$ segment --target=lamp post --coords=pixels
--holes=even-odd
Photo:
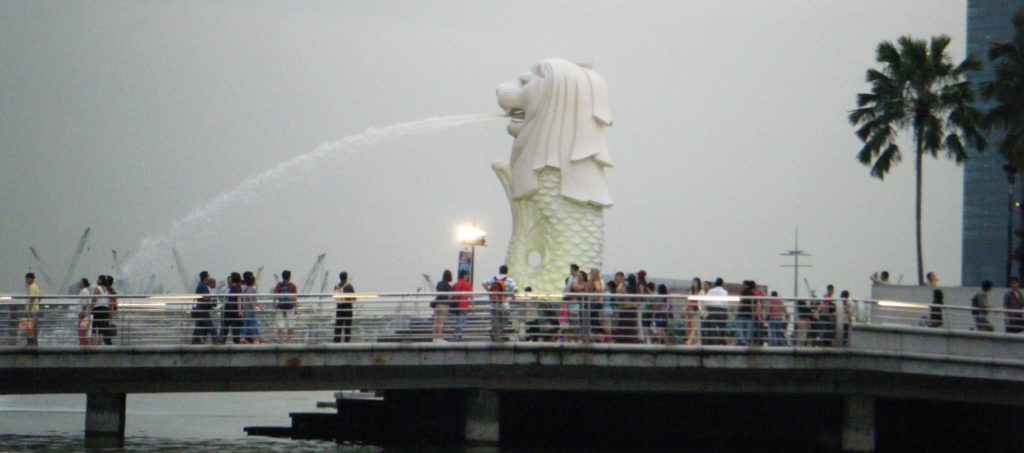
[[[470,259],[469,280],[471,285],[475,287],[474,279],[475,275],[475,248],[478,246],[486,246],[486,232],[477,228],[475,224],[471,225],[465,225],[458,227],[457,232],[458,241],[463,245],[470,248]]]
[[[1012,272],[1013,248],[1013,222],[1015,203],[1013,194],[1016,181],[1016,176],[1019,168],[1012,164],[1003,165],[1004,170],[1007,174],[1008,190],[1007,188],[1008,202],[1007,225],[1007,242],[1006,265],[1006,281],[1008,287]]]

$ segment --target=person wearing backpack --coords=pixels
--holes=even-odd
[[[290,343],[294,334],[295,325],[296,305],[297,305],[295,296],[280,296],[276,298],[275,304],[277,333],[277,342]],[[297,287],[290,280],[291,274],[290,270],[285,270],[281,272],[282,281],[277,284],[273,292],[275,294],[297,294]]]
[[[492,329],[491,333],[492,341],[502,341],[502,332],[507,319],[512,315],[509,309],[509,301],[512,296],[518,289],[514,281],[507,275],[508,269],[507,265],[502,264],[499,268],[499,273],[483,283],[484,289],[491,293],[490,297],[492,304],[492,309],[494,314],[497,318],[496,322],[492,322]]]

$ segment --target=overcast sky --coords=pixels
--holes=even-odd
[[[0,1],[0,280],[0,291],[23,292],[22,275],[33,265],[28,247],[35,246],[57,279],[86,226],[94,230],[75,277],[111,272],[111,248],[130,255],[145,238],[161,237],[192,209],[281,162],[311,151],[316,145],[378,127],[440,115],[499,113],[493,89],[548,57],[592,63],[607,81],[615,123],[607,136],[616,167],[608,173],[615,205],[607,213],[605,271],[646,269],[653,277],[755,279],[785,294],[792,293],[792,274],[779,253],[792,248],[794,226],[800,225],[801,247],[814,255],[804,274],[819,291],[829,282],[866,298],[870,273],[885,268],[908,284],[914,281],[913,169],[911,155],[882,183],[854,158],[860,145],[846,119],[879,42],[908,34],[921,38],[948,33],[955,59],[965,56],[965,1],[715,1],[695,2],[402,1],[326,2],[59,2]],[[332,275],[347,269],[359,291],[409,291],[421,285],[421,272],[435,276],[456,265],[455,225],[475,221],[488,232],[488,246],[478,251],[478,275],[489,275],[503,260],[512,224],[507,201],[488,164],[508,158],[511,142],[503,121],[491,121],[405,138],[360,154],[331,157],[281,183],[256,189],[178,246],[191,274],[206,268],[217,276],[267,265],[267,275],[289,267],[300,281],[321,252]],[[948,161],[927,161],[925,168],[925,261],[948,284],[959,284],[963,171]],[[182,290],[168,256],[154,271],[170,290]]]

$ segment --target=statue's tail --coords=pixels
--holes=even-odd
[[[544,169],[538,175],[539,189],[527,198],[511,200],[510,172],[507,165],[497,163],[492,165],[510,200],[513,225],[506,262],[509,267],[509,272],[522,289],[529,285],[538,293],[555,293],[563,291],[568,265],[575,263],[587,272],[591,267],[600,269],[603,255],[603,208],[593,205],[575,202],[560,195],[560,174],[557,169]]]

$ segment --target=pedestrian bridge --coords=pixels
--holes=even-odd
[[[949,309],[942,328],[919,326],[917,311],[906,316],[885,312],[874,302],[864,302],[857,313],[850,313],[848,329],[840,315],[830,327],[837,340],[825,346],[771,346],[767,340],[750,346],[729,345],[599,343],[580,338],[579,342],[515,341],[501,333],[495,337],[463,342],[370,342],[332,343],[329,338],[295,344],[187,344],[184,338],[147,340],[137,323],[135,335],[118,337],[122,344],[110,346],[75,346],[43,341],[39,347],[0,346],[0,394],[60,393],[88,393],[87,437],[123,436],[126,393],[329,390],[344,389],[409,390],[455,389],[472,392],[464,412],[467,441],[496,443],[501,436],[498,409],[502,392],[624,392],[657,394],[816,395],[843,399],[842,445],[845,450],[870,451],[874,448],[874,400],[892,398],[1024,406],[1024,339],[1018,335],[972,331]],[[506,323],[499,310],[491,310],[492,322]],[[126,328],[131,315],[123,315],[120,327]],[[504,313],[515,318],[515,306]]]

